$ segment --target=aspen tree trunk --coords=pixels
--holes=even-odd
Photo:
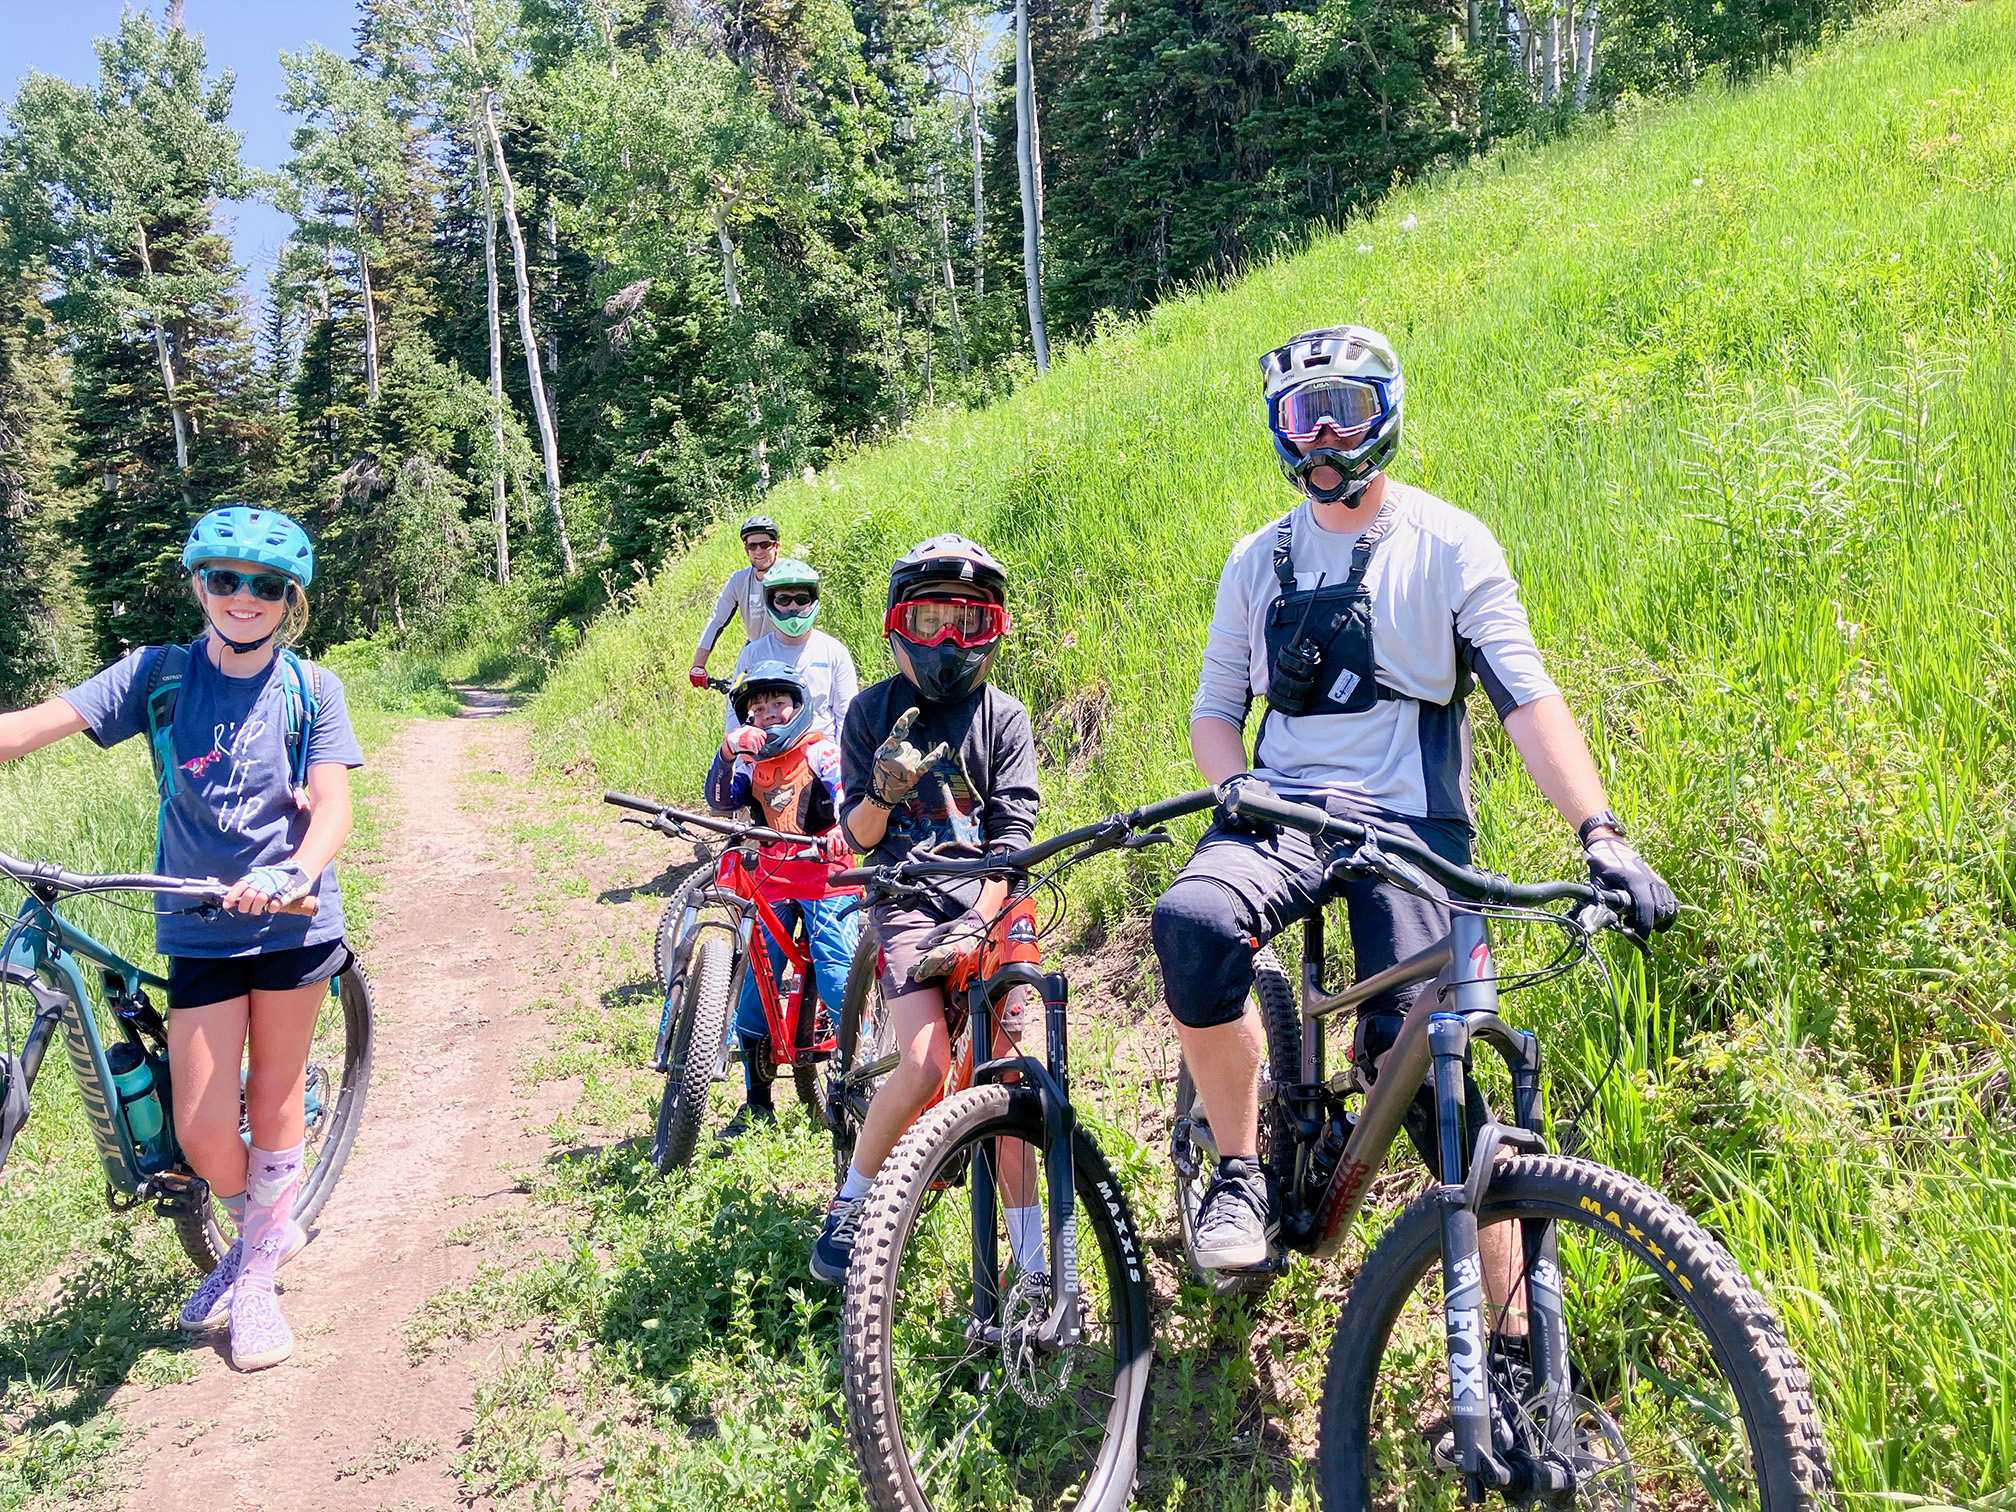
[[[1552,104],[1558,100],[1561,87],[1560,48],[1561,36],[1561,18],[1557,4],[1549,10],[1544,38],[1542,96],[1543,103]]]
[[[510,581],[510,554],[506,494],[502,380],[502,357],[499,284],[496,254],[496,221],[489,180],[487,149],[480,138],[476,141],[476,160],[483,214],[488,334],[489,339],[491,415],[495,453],[492,480],[492,516],[495,540],[497,582],[501,585]]]
[[[1578,111],[1586,110],[1595,75],[1594,59],[1599,20],[1598,0],[1586,0],[1578,29],[1577,50],[1576,107]]]
[[[739,310],[742,302],[739,292],[735,257],[736,251],[735,244],[726,226],[725,208],[718,200],[711,208],[711,214],[717,234],[725,296],[730,308]]]
[[[368,399],[375,403],[379,396],[380,380],[379,337],[368,258],[360,244],[356,254],[361,284],[365,342],[365,358]]]
[[[556,389],[560,364],[559,347],[559,331],[563,316],[560,286],[556,212],[549,197],[544,224],[546,261],[550,278],[549,322],[546,332],[545,370],[548,383],[548,404],[557,409]]]
[[[1480,36],[1480,0],[1469,0],[1466,13],[1466,45],[1473,51],[1479,46]]]
[[[962,377],[969,371],[963,347],[963,330],[957,299],[957,287],[949,243],[949,220],[943,170],[935,165],[932,170],[941,244],[942,275],[947,293],[958,369]]]
[[[1025,287],[1034,362],[1039,375],[1047,372],[1049,357],[1042,302],[1040,237],[1041,229],[1041,192],[1038,177],[1034,86],[1027,0],[1015,0],[1017,155],[1023,215]]]
[[[515,188],[501,144],[492,96],[486,91],[483,97],[483,120],[502,191],[504,223],[513,248],[519,327],[527,362],[528,382],[540,436],[548,502],[565,573],[571,576],[577,567],[566,529],[561,500],[561,480],[555,426],[546,398],[539,353],[539,345],[533,322],[527,256],[522,230],[515,209]]]
[[[978,102],[977,71],[969,74],[969,131],[971,138],[973,162],[972,187],[974,211],[974,297],[976,308],[981,310],[980,317],[984,322],[985,256],[984,252],[985,210],[982,167],[983,159],[980,109]]]
[[[193,509],[195,501],[188,481],[190,428],[188,417],[178,399],[173,365],[164,316],[157,305],[150,310],[153,337],[170,412],[176,450],[179,488],[186,507]],[[155,288],[155,277],[145,226],[135,222],[137,244],[143,270],[150,292]],[[173,23],[179,27],[180,9],[179,5],[173,7]]]

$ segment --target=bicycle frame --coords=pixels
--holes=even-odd
[[[22,1085],[19,1117],[25,1122],[27,1095],[39,1073],[52,1038],[60,1027],[111,1193],[124,1193],[133,1203],[154,1195],[182,1199],[192,1179],[170,1170],[181,1158],[174,1132],[165,1025],[143,992],[146,987],[166,990],[166,980],[131,964],[59,915],[49,903],[31,894],[15,917],[13,943],[0,967],[8,983],[26,989],[36,1008],[16,1064]],[[167,1137],[168,1161],[153,1169],[142,1163],[111,1073],[80,960],[100,968],[107,1002],[123,1034],[145,1057],[152,1070]],[[0,1166],[18,1130],[18,1122],[0,1137]]]
[[[761,891],[760,856],[750,856],[743,847],[730,846],[720,854],[713,875],[700,877],[687,889],[661,1022],[654,1066],[660,1073],[668,1073],[677,985],[681,984],[702,924],[701,910],[716,906],[733,914],[738,956],[742,963],[731,982],[731,1003],[738,998],[743,971],[754,971],[770,1037],[773,1065],[793,1065],[801,1049],[795,1044],[806,984],[814,980],[809,944],[798,941]],[[755,949],[755,925],[760,921],[767,935],[781,948],[789,968],[797,973],[799,985],[787,994],[781,992],[767,950]],[[834,1043],[830,1040],[803,1049],[831,1051]],[[726,1042],[717,1051],[717,1072],[725,1062]]]
[[[1300,991],[1303,1032],[1299,1083],[1274,1092],[1285,1100],[1296,1131],[1294,1185],[1298,1189],[1336,1096],[1354,1085],[1356,1067],[1325,1077],[1326,1021],[1387,991],[1424,982],[1436,984],[1416,997],[1365,1098],[1359,1117],[1296,1245],[1323,1259],[1335,1254],[1360,1211],[1423,1080],[1432,1078],[1437,1112],[1445,1319],[1452,1424],[1459,1461],[1477,1500],[1485,1486],[1508,1485],[1512,1473],[1493,1449],[1478,1211],[1501,1145],[1544,1154],[1537,1037],[1502,1021],[1487,926],[1476,913],[1454,912],[1448,936],[1406,960],[1333,995],[1322,988],[1324,916],[1319,909],[1306,920]],[[1564,1399],[1571,1390],[1555,1226],[1522,1234],[1531,1356],[1536,1380],[1548,1400]],[[1487,1123],[1464,1148],[1465,1076],[1473,1044],[1481,1040],[1504,1059],[1513,1081],[1513,1125]]]

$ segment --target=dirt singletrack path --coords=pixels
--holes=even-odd
[[[368,868],[380,878],[367,965],[378,1011],[375,1074],[358,1142],[309,1248],[279,1274],[285,1309],[298,1341],[291,1361],[250,1376],[229,1369],[225,1333],[204,1336],[190,1382],[151,1390],[128,1389],[120,1405],[143,1462],[120,1505],[136,1510],[453,1508],[467,1503],[449,1469],[471,1421],[473,1383],[500,1348],[495,1338],[410,1361],[400,1329],[432,1295],[475,1272],[477,1250],[450,1240],[456,1230],[525,1201],[513,1172],[550,1153],[542,1129],[572,1094],[563,1083],[527,1093],[514,1083],[514,1070],[549,1032],[545,1015],[529,1011],[540,966],[551,959],[517,902],[535,878],[515,865],[499,828],[535,809],[522,726],[489,718],[509,707],[502,695],[470,688],[461,719],[413,721],[375,762],[390,780],[383,844]]]

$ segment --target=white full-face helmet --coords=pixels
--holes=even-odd
[[[1386,337],[1368,327],[1352,325],[1307,331],[1260,358],[1269,426],[1283,471],[1297,488],[1323,503],[1353,497],[1396,455],[1401,439],[1404,386],[1399,361]],[[1326,423],[1340,433],[1345,445],[1309,446]],[[1322,467],[1336,471],[1340,482],[1319,489],[1310,476]]]

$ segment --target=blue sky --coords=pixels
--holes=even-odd
[[[228,69],[237,75],[231,125],[245,136],[244,161],[263,168],[277,168],[287,155],[293,120],[282,111],[277,98],[284,82],[278,60],[280,51],[298,51],[312,39],[346,55],[353,49],[356,0],[184,0],[185,26],[204,37],[211,76]],[[0,92],[11,101],[22,77],[33,69],[89,84],[98,76],[92,39],[115,32],[122,7],[120,0],[0,0]],[[249,201],[227,207],[238,260],[247,266],[248,289],[257,295],[292,221],[269,205]],[[137,7],[159,17],[165,7],[158,1]]]

